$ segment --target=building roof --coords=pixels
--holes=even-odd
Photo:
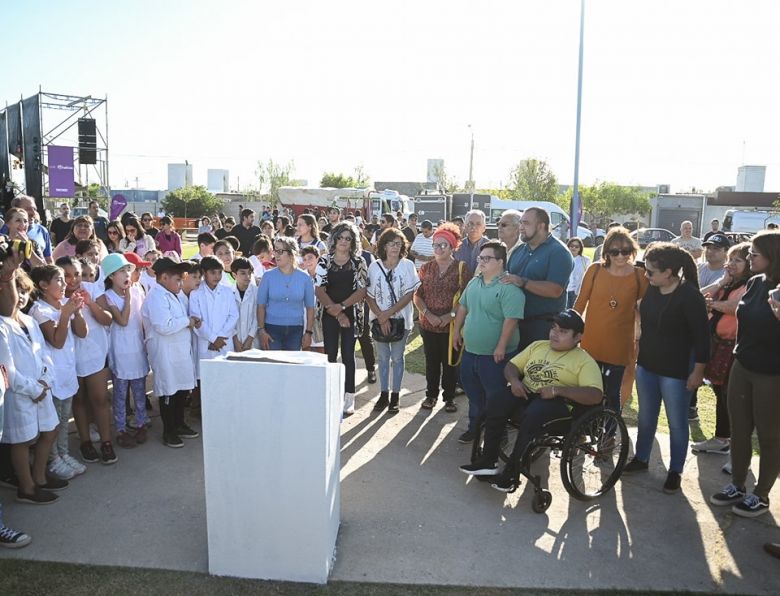
[[[776,192],[748,192],[726,191],[718,191],[715,196],[708,199],[708,204],[712,206],[758,207],[772,207],[775,202],[780,200],[780,193]]]

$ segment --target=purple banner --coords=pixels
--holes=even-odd
[[[127,200],[125,196],[121,194],[117,194],[112,197],[110,208],[109,219],[112,221],[116,220],[127,205]]]
[[[57,146],[49,145],[48,151],[49,197],[68,198],[73,197],[75,193],[74,174],[74,156],[73,147]]]

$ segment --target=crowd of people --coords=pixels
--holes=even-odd
[[[464,391],[468,401],[468,428],[457,439],[465,445],[474,441],[479,425],[486,424],[485,445],[481,459],[460,467],[467,474],[492,476],[495,489],[509,492],[519,484],[517,461],[539,425],[580,405],[604,404],[618,413],[629,398],[636,378],[639,418],[635,454],[623,472],[630,475],[647,470],[662,403],[669,423],[671,456],[664,492],[678,492],[689,442],[689,424],[698,387],[710,383],[718,401],[715,437],[692,445],[694,452],[728,454],[731,482],[709,500],[715,505],[731,505],[736,514],[751,517],[767,512],[769,493],[780,469],[780,408],[774,395],[780,374],[780,232],[766,231],[735,247],[717,230],[701,242],[684,223],[680,239],[649,246],[639,261],[639,248],[625,228],[611,225],[598,258],[587,259],[580,239],[561,241],[551,234],[549,214],[542,208],[502,212],[495,241],[485,237],[486,215],[477,209],[451,222],[429,222],[385,213],[381,217],[335,208],[292,216],[265,209],[260,215],[242,208],[238,218],[205,217],[199,221],[196,255],[182,260],[182,239],[169,218],[128,212],[113,222],[99,216],[94,202],[88,215],[70,219],[66,203],[48,230],[40,224],[34,200],[20,195],[6,214],[0,273],[0,361],[5,382],[0,455],[0,482],[14,488],[20,503],[48,504],[92,463],[114,464],[118,459],[114,446],[132,450],[150,440],[146,380],[151,371],[166,447],[179,448],[200,434],[187,423],[200,416],[199,361],[246,350],[316,350],[345,365],[344,417],[355,413],[356,345],[360,345],[369,384],[380,383],[373,411],[399,412],[408,338],[418,327],[425,357],[426,391],[419,407],[457,412],[456,395]],[[524,418],[509,464],[498,470],[498,447],[508,415]],[[746,485],[755,428],[761,450],[758,480],[751,492]],[[0,545],[24,547],[30,536],[0,524]],[[78,434],[78,453],[71,453],[67,430],[72,417]]]

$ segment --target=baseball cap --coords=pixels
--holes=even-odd
[[[190,269],[190,264],[186,263],[178,262],[169,257],[161,257],[156,260],[152,266],[152,270],[158,275],[167,272],[175,272],[179,273],[188,272]]]
[[[122,254],[130,264],[134,264],[136,268],[145,267],[149,267],[153,264],[151,262],[143,260],[140,256],[133,252],[127,252]]]
[[[715,233],[709,237],[706,241],[701,244],[704,246],[711,245],[715,246],[719,248],[723,248],[728,249],[731,245],[729,238],[725,234],[719,233]]]
[[[585,325],[584,321],[578,312],[573,309],[567,309],[554,316],[553,319],[554,323],[563,329],[570,329],[576,333],[584,333]]]

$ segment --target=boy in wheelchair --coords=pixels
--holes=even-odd
[[[574,408],[578,406],[592,406],[600,404],[603,396],[601,372],[595,360],[584,350],[578,346],[585,328],[584,321],[576,311],[569,309],[556,315],[548,340],[534,342],[509,362],[505,367],[504,374],[508,384],[502,392],[487,397],[484,444],[481,457],[472,463],[459,468],[468,475],[494,475],[492,487],[503,492],[513,492],[519,484],[519,465],[527,446],[543,429],[545,424],[561,419],[571,419]],[[499,474],[498,468],[499,451],[509,418],[520,421],[516,440],[510,460]]]

